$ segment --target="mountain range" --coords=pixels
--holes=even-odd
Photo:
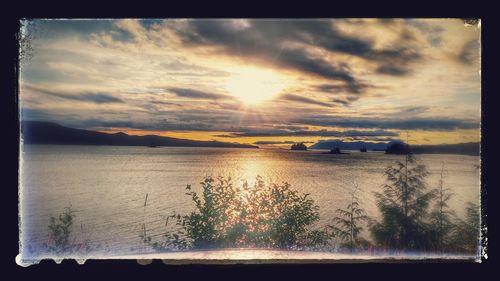
[[[170,146],[193,147],[216,147],[239,148],[258,148],[258,146],[247,144],[213,141],[202,141],[174,138],[155,135],[145,135],[143,136],[131,135],[121,132],[115,133],[106,133],[95,131],[71,128],[50,122],[38,121],[21,121],[21,128],[22,137],[25,144],[46,144],[69,145],[105,145],[128,146]],[[480,151],[480,145],[477,141],[470,143],[449,144],[431,145],[411,145],[411,152],[417,154],[450,154],[479,155]],[[360,141],[350,142],[346,142],[339,140],[331,140],[329,141],[320,141],[309,147],[309,149],[326,149],[330,150],[336,148],[343,150],[359,150],[364,147],[368,150],[375,150],[384,151],[391,144],[402,141],[378,142],[366,142]]]
[[[113,134],[87,130],[66,127],[55,123],[40,121],[21,121],[21,128],[22,137],[25,144],[46,144],[69,145],[105,145],[128,146],[171,146],[194,147],[215,147],[238,148],[259,148],[257,146],[246,144],[212,141],[201,141],[166,137],[155,135],[146,135],[142,136],[130,135],[122,132],[114,133]]]
[[[363,147],[365,147],[369,150],[385,150],[388,145],[392,144],[392,142],[366,142],[360,141],[346,142],[339,140],[332,140],[330,141],[320,141],[309,147],[309,149],[331,149],[338,148],[342,150],[359,150]]]
[[[472,142],[468,143],[450,144],[428,145],[410,145],[411,152],[415,154],[455,154],[472,155],[477,156],[480,152],[480,146],[479,142]],[[377,150],[384,151],[389,146],[394,143],[404,143],[400,141],[380,142],[365,142],[361,141],[351,142],[344,142],[340,140],[332,140],[330,141],[320,141],[309,147],[309,149],[326,149],[330,150],[337,147],[342,150],[359,150],[364,147],[368,150]]]

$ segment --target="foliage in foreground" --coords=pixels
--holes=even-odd
[[[371,228],[371,232],[376,244],[389,249],[402,249],[407,250],[430,249],[431,247],[428,231],[428,225],[425,221],[430,203],[435,196],[434,190],[428,191],[426,187],[425,179],[428,174],[425,166],[418,164],[413,156],[409,154],[405,156],[405,162],[397,161],[395,165],[388,167],[385,172],[388,183],[383,186],[383,191],[375,193],[377,205],[381,213],[382,217],[381,221],[373,224]]]
[[[341,246],[352,252],[358,249],[365,249],[371,244],[360,236],[360,234],[363,229],[362,225],[369,219],[364,209],[361,208],[358,195],[357,197],[358,185],[355,183],[355,187],[351,194],[351,200],[345,209],[340,208],[336,210],[337,215],[334,219],[335,225],[333,228],[336,235],[342,242]]]
[[[381,220],[373,222],[370,228],[372,236],[377,247],[385,250],[430,252],[472,254],[476,254],[479,244],[479,232],[480,226],[479,209],[476,204],[469,203],[465,220],[460,219],[449,209],[448,202],[452,195],[449,188],[445,188],[443,178],[443,169],[436,189],[428,189],[425,181],[428,173],[425,167],[417,162],[413,155],[407,154],[404,161],[397,161],[395,165],[388,167],[385,172],[388,183],[384,185],[382,192],[375,193],[377,205],[382,216]]]
[[[75,214],[75,212],[70,205],[69,207],[65,207],[65,211],[58,215],[57,217],[53,216],[50,219],[50,223],[48,226],[49,233],[48,238],[48,242],[42,244],[40,249],[34,249],[32,244],[29,248],[31,252],[44,253],[51,253],[57,255],[80,254],[87,254],[93,250],[100,248],[100,245],[96,245],[87,241],[77,241],[73,234],[73,229]]]
[[[203,188],[201,196],[194,192],[188,184],[187,193],[195,204],[195,210],[187,215],[172,215],[177,229],[165,234],[165,240],[161,242],[152,242],[150,237],[143,237],[145,242],[151,244],[156,250],[167,249],[201,249],[239,247],[256,247],[290,249],[312,248],[325,246],[333,236],[332,231],[327,227],[319,229],[313,227],[319,220],[319,208],[309,196],[292,189],[288,183],[278,184],[266,184],[259,176],[252,187],[246,181],[240,186],[235,186],[230,178],[219,177],[215,179],[208,176],[201,184]]]
[[[451,236],[457,226],[453,222],[453,218],[455,217],[455,213],[450,210],[448,203],[454,194],[452,193],[450,188],[446,188],[444,185],[443,176],[444,171],[443,167],[440,173],[440,177],[436,191],[435,205],[433,210],[430,214],[430,222],[433,226],[431,236],[432,234],[433,248],[440,252],[445,252],[453,250],[455,243],[451,243]]]
[[[51,218],[49,227],[49,241],[53,242],[47,245],[49,250],[57,253],[62,252],[67,252],[71,250],[75,247],[70,242],[70,235],[72,231],[73,219],[74,212],[71,207],[67,207],[65,212],[59,215],[57,219],[53,216]]]
[[[350,202],[343,208],[338,208],[332,225],[319,228],[317,224],[320,218],[319,208],[308,194],[302,194],[292,188],[288,183],[276,184],[265,183],[261,177],[257,177],[254,186],[244,182],[239,186],[234,185],[231,178],[220,177],[216,178],[208,177],[201,182],[202,191],[199,195],[188,185],[186,190],[194,204],[194,210],[186,215],[174,214],[168,218],[174,221],[173,225],[160,241],[154,241],[144,232],[140,238],[157,250],[178,250],[251,247],[289,249],[307,249],[361,251],[372,249],[376,251],[407,251],[469,254],[478,254],[480,223],[479,207],[469,202],[464,219],[459,218],[450,210],[448,203],[453,194],[444,184],[442,169],[437,188],[428,190],[425,180],[428,174],[425,167],[419,164],[412,155],[406,155],[404,161],[399,161],[385,170],[387,181],[381,192],[375,194],[377,204],[382,218],[378,221],[370,219],[362,207],[357,195],[358,187],[355,181]],[[77,242],[72,237],[75,211],[69,206],[58,217],[51,217],[49,227],[49,242],[43,244],[41,250],[58,255],[79,254],[87,254],[101,246],[92,246],[88,241]],[[360,236],[364,226],[368,221],[374,245]]]
[[[195,204],[194,211],[186,215],[175,214],[169,217],[175,223],[160,241],[152,241],[151,236],[141,235],[143,241],[159,251],[171,250],[229,248],[251,247],[289,249],[313,249],[343,251],[380,251],[384,252],[401,251],[476,254],[478,248],[479,230],[479,207],[470,203],[465,220],[460,219],[449,209],[448,202],[453,194],[444,186],[443,173],[436,189],[428,189],[425,181],[428,174],[425,166],[419,164],[412,155],[406,155],[404,161],[399,161],[385,170],[387,181],[381,192],[375,194],[381,217],[379,221],[371,219],[362,208],[357,194],[358,188],[356,183],[349,202],[346,207],[337,209],[333,224],[320,228],[315,227],[319,219],[319,208],[309,196],[292,189],[289,184],[266,184],[259,176],[252,187],[246,181],[240,186],[235,186],[230,178],[220,177],[216,179],[208,176],[202,183],[202,194],[197,193],[187,186],[187,194]],[[361,235],[363,228],[368,223],[373,243],[364,239]]]
[[[455,218],[455,223],[451,233],[450,243],[453,251],[459,253],[478,254],[478,248],[480,233],[480,220],[479,205],[469,202],[466,210],[466,214],[465,219]]]

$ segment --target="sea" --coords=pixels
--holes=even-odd
[[[244,180],[253,185],[257,176],[261,176],[266,182],[277,183],[287,182],[295,189],[310,196],[320,208],[320,220],[316,227],[332,224],[336,209],[345,207],[350,201],[351,192],[357,187],[361,205],[370,217],[376,219],[380,217],[373,192],[379,192],[387,181],[384,172],[388,166],[405,159],[400,155],[387,155],[382,152],[365,152],[351,151],[347,154],[326,154],[321,151],[296,151],[281,149],[253,149],[231,148],[101,146],[49,145],[22,145],[20,153],[19,195],[20,229],[20,249],[25,257],[43,257],[43,244],[49,240],[49,226],[51,217],[57,218],[68,206],[74,210],[71,238],[71,242],[85,241],[91,246],[87,257],[97,257],[149,253],[154,251],[142,241],[141,234],[145,232],[154,239],[161,239],[166,229],[166,218],[173,214],[187,214],[194,210],[194,204],[186,193],[186,186],[190,184],[197,193],[201,191],[200,182],[206,177],[230,176],[235,184],[241,184]],[[480,160],[479,156],[428,154],[416,155],[417,160],[426,166],[429,173],[426,182],[428,188],[437,188],[442,173],[444,188],[449,188],[453,195],[448,205],[459,217],[464,215],[468,202],[479,204],[480,196]],[[369,235],[365,228],[364,234],[369,240]]]

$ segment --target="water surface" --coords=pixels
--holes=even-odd
[[[330,223],[337,208],[345,207],[354,186],[358,185],[362,205],[371,217],[378,218],[373,192],[380,191],[385,179],[383,174],[385,167],[404,157],[376,152],[330,155],[315,151],[301,151],[254,149],[165,147],[81,146],[27,145],[22,147],[21,186],[22,240],[24,248],[39,249],[40,244],[47,241],[50,217],[59,214],[69,205],[76,211],[73,232],[74,240],[87,240],[101,247],[94,253],[98,256],[150,252],[139,237],[145,223],[148,236],[159,237],[164,232],[166,217],[174,212],[184,214],[193,210],[193,203],[185,193],[185,185],[190,185],[197,191],[201,190],[199,183],[206,176],[231,176],[237,184],[244,179],[252,183],[258,174],[268,181],[279,183],[285,181],[291,184],[293,188],[310,195],[320,207],[321,220],[318,226]],[[437,187],[441,170],[444,166],[444,184],[455,193],[449,204],[459,216],[463,214],[467,202],[478,203],[480,187],[479,180],[479,157],[460,155],[417,155],[417,159],[426,165],[430,174],[427,181],[428,187]],[[143,206],[148,193],[147,206]]]

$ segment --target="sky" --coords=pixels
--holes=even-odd
[[[308,145],[325,140],[364,141],[387,141],[406,138],[413,144],[430,144],[475,142],[480,140],[481,91],[480,72],[480,25],[467,25],[460,19],[172,19],[51,20],[38,19],[22,22],[19,94],[21,119],[53,122],[70,127],[108,132],[123,132],[135,135],[153,134],[181,138],[257,144],[264,147],[285,146],[301,141]]]

